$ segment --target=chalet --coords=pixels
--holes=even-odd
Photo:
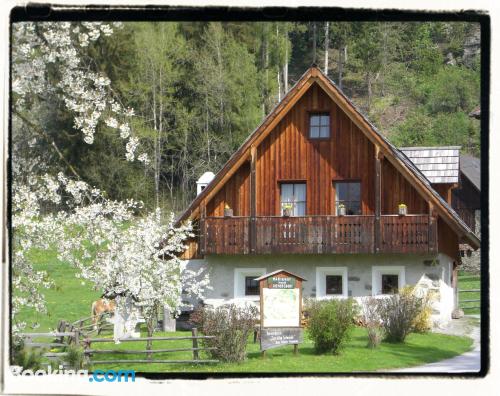
[[[465,243],[477,250],[480,240],[451,207],[447,198],[455,181],[442,179],[443,183],[432,183],[404,152],[396,148],[376,129],[331,80],[315,67],[311,67],[300,79],[214,177],[199,188],[199,194],[179,218],[179,222],[192,220],[197,231],[183,255],[192,269],[205,268],[209,271],[213,289],[207,294],[205,303],[214,305],[231,302],[257,302],[259,298],[257,278],[266,273],[282,268],[309,280],[303,284],[303,297],[318,298],[381,296],[392,293],[405,285],[423,284],[436,290],[435,319],[441,321],[450,319],[456,302],[457,268],[460,262],[459,243]]]

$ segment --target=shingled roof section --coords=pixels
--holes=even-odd
[[[460,146],[446,146],[444,147],[405,147],[400,149],[432,184],[443,183],[458,183],[459,177],[459,156]]]
[[[480,175],[481,168],[480,163],[480,159],[472,156],[464,154],[460,156],[460,170],[467,179],[481,192],[481,173]]]

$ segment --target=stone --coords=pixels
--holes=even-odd
[[[452,312],[452,319],[459,319],[463,317],[464,317],[464,312],[463,310],[459,308],[455,308]]]

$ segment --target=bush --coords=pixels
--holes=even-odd
[[[412,324],[414,332],[420,333],[424,333],[430,331],[432,327],[432,323],[431,319],[432,311],[431,302],[435,297],[432,291],[422,293],[422,292],[419,293],[422,298],[422,306],[419,313],[416,316]],[[415,287],[408,286],[402,289],[401,293],[416,293]]]
[[[238,307],[233,304],[218,307],[215,309],[205,308],[197,312],[191,319],[193,322],[197,322],[203,334],[209,336],[214,336],[215,338],[202,340],[203,346],[216,349],[207,351],[212,358],[227,362],[242,362],[246,357],[246,349],[248,338],[254,328],[257,318],[258,311],[255,306],[247,305],[243,307]]]
[[[376,348],[380,343],[382,338],[381,329],[381,321],[380,316],[378,312],[378,300],[372,297],[368,297],[364,299],[362,306],[362,322],[367,330],[368,340],[368,348]]]
[[[342,300],[335,300],[320,301],[310,302],[308,307],[309,317],[309,324],[308,326],[310,338],[314,341],[316,353],[330,353],[337,354],[349,339],[352,330],[354,326],[354,320],[357,311],[357,307],[352,299]]]
[[[23,341],[17,340],[12,344],[12,365],[19,366],[23,367],[24,370],[31,370],[36,371],[42,368],[42,362],[44,350],[26,347]]]
[[[378,300],[378,312],[380,316],[385,333],[386,340],[392,342],[403,342],[409,333],[414,331],[415,320],[422,311],[425,306],[423,297],[417,296],[405,288],[398,293],[386,298]]]

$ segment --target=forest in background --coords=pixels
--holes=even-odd
[[[216,22],[126,23],[112,35],[82,49],[96,71],[105,72],[112,82],[112,87],[124,106],[133,108],[135,112],[131,126],[134,134],[139,137],[142,150],[148,153],[150,163],[126,162],[122,140],[105,125],[98,126],[96,141],[91,145],[84,144],[80,133],[75,133],[73,116],[61,102],[47,94],[36,115],[48,139],[32,141],[28,125],[13,123],[13,140],[25,157],[36,156],[43,158],[43,167],[32,171],[53,173],[68,167],[60,158],[60,153],[86,182],[106,191],[109,197],[121,200],[131,198],[143,200],[149,208],[157,206],[179,213],[195,195],[195,181],[207,170],[217,172],[225,162],[311,64],[316,63],[396,146],[461,145],[463,152],[480,155],[480,122],[469,117],[469,113],[480,104],[480,28],[478,24],[455,22],[326,22],[293,23],[285,22],[224,23]],[[54,152],[52,142],[60,148],[61,153]]]

